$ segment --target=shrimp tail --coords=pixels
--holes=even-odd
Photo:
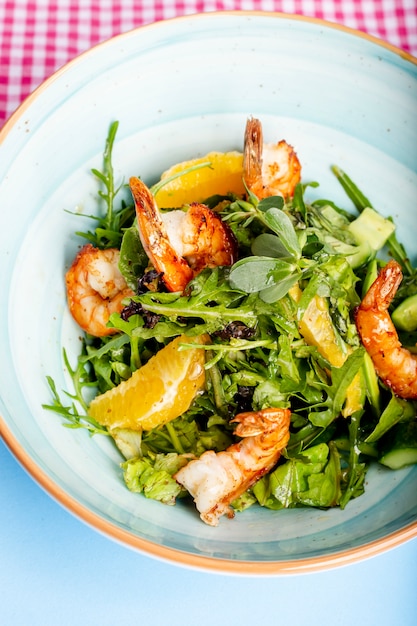
[[[388,312],[389,307],[394,298],[402,279],[402,273],[400,265],[392,259],[380,272],[355,311],[355,322],[362,342],[373,362],[376,371],[381,380],[398,396],[407,399],[417,399],[417,357],[401,345],[397,331]]]
[[[255,118],[248,118],[245,130],[243,166],[245,183],[248,189],[260,199],[280,194],[283,198],[293,197],[295,189],[301,178],[301,165],[293,147],[283,140],[273,144],[263,142],[263,134],[261,122]]]
[[[162,278],[168,290],[174,292],[183,291],[193,276],[192,270],[184,259],[176,253],[173,247],[170,243],[166,229],[155,200],[150,190],[141,180],[135,177],[131,177],[129,183],[135,205],[140,237],[144,249],[155,269],[162,274]]]
[[[262,125],[258,119],[250,118],[247,120],[244,139],[244,171],[246,174],[246,183],[250,190],[262,177],[262,158],[263,136]]]
[[[403,275],[400,267],[398,263],[391,261],[380,271],[378,276],[365,295],[360,306],[365,310],[376,310],[382,312],[387,311],[402,281]]]

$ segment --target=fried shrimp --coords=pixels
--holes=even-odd
[[[236,260],[237,250],[237,242],[229,226],[214,212],[205,205],[197,203],[191,204],[187,211],[175,210],[161,214],[152,193],[143,182],[136,177],[132,177],[129,182],[135,205],[140,237],[144,248],[154,268],[162,275],[162,279],[169,291],[183,291],[190,280],[205,267],[230,266]]]
[[[246,125],[244,144],[244,158],[243,165],[245,182],[250,191],[260,199],[276,195],[280,195],[285,198],[293,196],[295,188],[301,177],[301,165],[293,148],[282,139],[277,144],[263,143],[263,135],[261,122],[257,119],[249,118]]]
[[[66,275],[66,283],[67,297],[69,309],[74,319],[84,331],[94,336],[100,337],[115,333],[116,329],[107,326],[111,313],[122,311],[124,299],[134,295],[133,291],[128,287],[118,268],[119,250],[114,248],[101,250],[88,243],[79,251]]]
[[[376,372],[383,382],[392,389],[395,394],[402,398],[409,399],[417,399],[417,357],[401,345],[397,332],[388,312],[389,307],[402,280],[402,274],[400,265],[392,259],[380,272],[361,302],[355,313],[356,325],[363,344],[372,359]]]
[[[174,477],[192,495],[202,520],[209,525],[216,526],[221,516],[226,513],[229,518],[234,515],[231,503],[274,467],[289,439],[290,409],[269,408],[258,411],[238,414],[232,421],[238,424],[234,433],[243,439],[220,453],[209,450],[203,453],[200,458],[191,461],[177,472]]]

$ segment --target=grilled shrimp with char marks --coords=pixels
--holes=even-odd
[[[66,285],[68,305],[71,314],[74,319],[84,331],[94,336],[101,337],[117,332],[115,328],[107,327],[110,315],[115,312],[120,312],[123,308],[123,300],[134,295],[133,291],[128,287],[118,267],[118,263],[120,254],[118,249],[112,248],[100,250],[90,244],[86,244],[77,254],[71,266],[66,274]]]
[[[192,203],[187,210],[174,210],[161,214],[151,192],[139,178],[132,177],[129,182],[135,205],[140,237],[144,248],[154,268],[162,275],[162,279],[169,291],[183,291],[190,280],[205,267],[229,266],[233,264],[237,255],[237,242],[233,233],[227,224],[217,214],[204,204]]]
[[[301,165],[293,148],[286,141],[282,140],[275,144],[263,142],[263,135],[261,122],[255,118],[249,118],[246,125],[244,144],[244,158],[243,165],[245,182],[250,191],[260,199],[266,198],[271,196],[280,195],[285,198],[294,196],[295,187],[301,180]]]
[[[402,273],[400,265],[392,259],[380,272],[361,302],[355,313],[356,325],[363,344],[372,359],[376,372],[383,382],[392,389],[395,394],[406,399],[417,399],[417,357],[401,345],[398,334],[389,314],[388,309],[402,280]]]
[[[209,525],[216,526],[221,516],[226,513],[230,517],[234,516],[233,510],[230,506],[231,502],[241,495],[259,479],[274,467],[287,443],[290,435],[289,430],[291,413],[289,409],[269,408],[254,412],[239,413],[232,421],[238,424],[234,433],[243,439],[218,454],[211,450],[203,453],[199,459],[193,460],[175,474],[176,479],[193,497],[201,519]]]

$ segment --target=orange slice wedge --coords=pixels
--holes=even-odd
[[[154,194],[159,208],[178,208],[193,202],[200,202],[216,194],[225,195],[230,192],[241,196],[245,191],[243,180],[243,154],[236,151],[226,152],[227,153],[215,152],[209,153],[203,157],[179,163],[173,166],[162,174],[161,181],[165,180],[180,172],[192,169],[168,182]],[[200,168],[205,163],[210,164]]]
[[[109,428],[124,428],[136,430],[149,430],[173,420],[187,410],[198,392],[205,386],[205,350],[198,347],[208,342],[208,334],[197,337],[188,337],[181,335],[172,341],[163,348],[127,380],[122,382],[116,387],[93,399],[89,408],[89,413],[98,423]],[[197,344],[197,347],[189,348],[181,350],[179,344]]]

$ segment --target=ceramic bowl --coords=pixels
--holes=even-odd
[[[65,429],[59,417],[41,408],[51,400],[46,375],[53,376],[58,389],[70,389],[62,358],[63,346],[73,360],[80,347],[79,332],[67,313],[63,275],[81,241],[73,233],[81,227],[73,211],[95,212],[97,185],[90,168],[101,168],[105,137],[112,120],[120,123],[112,160],[117,181],[137,174],[151,184],[171,164],[215,150],[241,149],[246,118],[251,115],[261,118],[265,135],[271,142],[283,137],[295,147],[302,163],[304,179],[320,181],[320,193],[346,206],[350,206],[329,168],[334,162],[347,171],[381,213],[395,217],[399,235],[417,261],[417,60],[364,34],[316,20],[271,13],[210,13],[158,23],[129,32],[93,48],[56,73],[23,103],[1,131],[0,196],[3,224],[0,235],[1,433],[9,447],[33,478],[67,509],[104,534],[143,553],[178,564],[214,571],[265,575],[319,570],[374,555],[417,535],[417,467],[392,472],[376,466],[368,474],[365,495],[349,503],[345,510],[290,509],[274,513],[256,506],[213,529],[202,523],[193,509],[181,504],[171,508],[129,492],[122,481],[119,454],[106,437],[89,437],[86,431]]]

